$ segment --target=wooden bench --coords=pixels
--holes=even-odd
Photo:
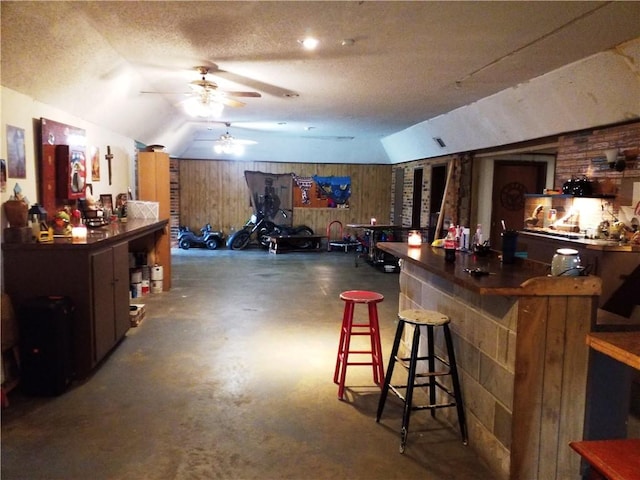
[[[640,439],[617,439],[613,440],[598,440],[580,441],[570,442],[570,447],[580,454],[586,462],[590,465],[591,469],[590,475],[586,478],[589,480],[640,480]]]
[[[273,236],[269,237],[269,252],[275,254],[287,252],[304,251],[320,251],[321,241],[325,237],[321,235],[280,235],[278,236]],[[307,248],[302,248],[302,244],[307,242],[311,242],[311,246]]]

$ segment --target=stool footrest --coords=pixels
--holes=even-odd
[[[416,358],[416,362],[427,361],[431,359],[436,360],[446,366],[450,368],[450,363],[445,359],[437,355],[432,356],[425,356]],[[394,359],[408,369],[408,363],[411,359],[408,357],[401,357],[395,356]]]

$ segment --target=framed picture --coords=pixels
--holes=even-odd
[[[100,202],[105,210],[108,210],[113,211],[113,198],[111,194],[101,194],[100,197]]]
[[[23,129],[9,125],[6,126],[8,172],[8,176],[12,178],[26,178],[25,138],[25,131]]]
[[[6,192],[7,176],[6,162],[4,159],[0,159],[0,192]]]
[[[99,148],[94,145],[91,149],[91,180],[94,181],[100,181],[100,167]]]

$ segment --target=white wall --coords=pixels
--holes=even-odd
[[[613,50],[600,53],[566,66],[445,114],[412,126],[382,139],[383,144],[392,164],[511,144],[558,134],[628,121],[640,117],[640,37]],[[441,138],[447,146],[442,149],[433,139]]]
[[[98,147],[100,156],[100,181],[92,182],[94,195],[109,194],[115,195],[126,192],[130,185],[133,191],[135,149],[134,140],[87,122],[55,108],[32,100],[31,98],[9,89],[0,86],[1,117],[0,132],[0,158],[7,160],[7,149],[6,126],[11,125],[25,130],[26,179],[7,178],[6,191],[0,193],[0,202],[4,203],[13,193],[14,184],[18,183],[31,204],[39,202],[37,175],[39,137],[35,138],[37,126],[41,117],[85,129],[87,142],[87,182],[91,181],[89,154],[92,146]],[[112,186],[108,181],[108,168],[106,159],[107,145],[111,146],[111,151],[114,156],[112,160]],[[6,222],[2,211],[2,228],[6,227]]]

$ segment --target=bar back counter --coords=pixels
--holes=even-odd
[[[51,243],[3,243],[3,270],[5,291],[17,307],[35,297],[42,296],[64,296],[70,298],[75,307],[72,329],[73,363],[75,378],[82,379],[105,357],[124,336],[130,326],[129,311],[129,252],[148,252],[150,264],[158,263],[164,266],[165,289],[170,289],[171,263],[167,228],[168,220],[131,219],[126,223],[116,222],[94,230],[90,230],[86,240],[74,240],[70,237],[56,239]]]
[[[585,419],[589,352],[584,338],[595,327],[598,298],[601,292],[601,280],[597,277],[547,277],[547,265],[520,259],[513,264],[503,265],[496,256],[478,257],[472,254],[456,253],[456,263],[445,263],[443,250],[428,246],[410,247],[405,243],[379,243],[379,248],[401,259],[399,310],[417,308],[436,310],[450,316],[469,430],[469,444],[496,472],[497,478],[519,480],[579,478],[580,458],[569,448],[569,442],[582,439]],[[464,270],[479,268],[491,274],[483,276],[472,276]],[[446,419],[454,425],[457,420],[454,412]],[[444,351],[442,337],[436,343]]]

